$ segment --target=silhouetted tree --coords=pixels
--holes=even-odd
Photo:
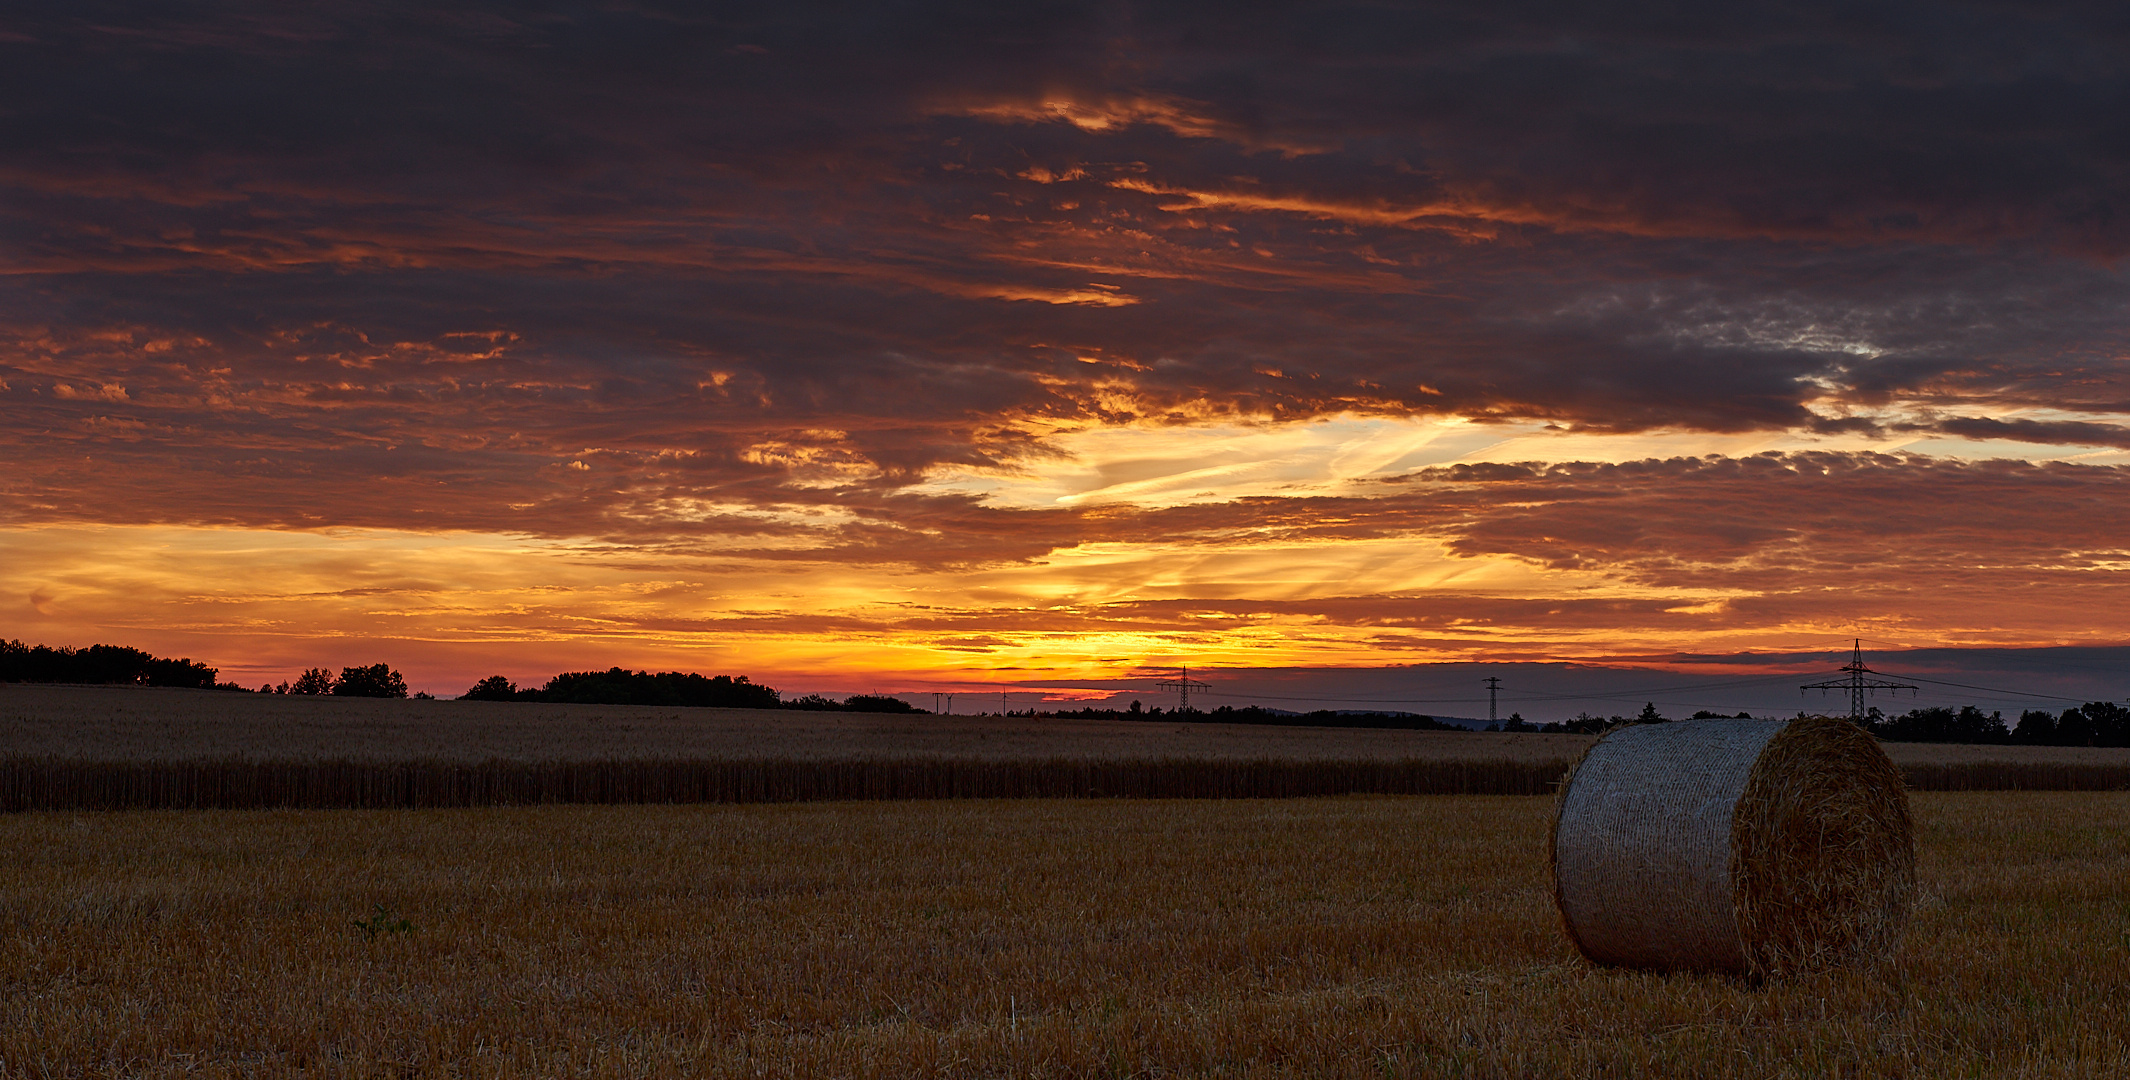
[[[289,687],[287,693],[301,695],[325,695],[333,692],[333,678],[330,672],[322,668],[311,668],[305,670]]]
[[[2037,710],[2023,712],[2017,727],[2011,733],[2012,740],[2023,744],[2121,747],[2130,746],[2130,710],[2117,703],[2102,701],[2066,709],[2059,715]]]
[[[1546,724],[1540,730],[1549,733],[1588,734],[1600,734],[1609,728],[1625,722],[1623,718],[1615,717],[1608,719],[1592,715],[1586,712],[1579,712],[1577,716],[1566,721]]]
[[[501,675],[492,675],[478,682],[463,695],[461,700],[509,701],[518,700],[519,690],[510,679]]]
[[[2111,747],[2130,746],[2130,709],[2112,702],[2091,702],[2081,707],[2081,712],[2086,716],[2092,745]]]
[[[603,672],[567,672],[556,675],[540,690],[524,695],[535,700],[568,703],[777,709],[780,700],[776,689],[751,682],[747,677],[718,676],[706,677],[696,673],[666,672],[655,674],[615,667]]]
[[[814,692],[800,697],[782,701],[778,708],[813,711],[882,712],[905,713],[927,713],[928,710],[919,709],[898,698],[885,695],[857,694],[840,701]]]
[[[2097,745],[2097,735],[2084,710],[2077,708],[2065,709],[2057,720],[2056,745]]]
[[[331,693],[338,696],[377,698],[404,698],[408,696],[408,689],[400,674],[384,662],[364,667],[345,667],[331,685]]]
[[[2012,733],[2014,741],[2024,744],[2037,745],[2046,745],[2054,743],[2057,737],[2057,716],[2051,712],[2039,710],[2023,711],[2018,724]]]
[[[1668,722],[1667,718],[1659,714],[1652,703],[1645,703],[1644,709],[1637,715],[1635,723],[1661,723]]]
[[[1874,735],[1889,741],[1966,743],[2001,743],[2009,741],[2009,733],[1999,713],[1985,714],[1975,706],[1966,706],[1956,711],[1948,706],[1912,710],[1902,716],[1886,719],[1873,726]]]
[[[892,713],[917,713],[922,711],[899,698],[886,695],[859,694],[850,696],[843,702],[842,707],[845,711]]]

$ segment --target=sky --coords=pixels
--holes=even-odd
[[[0,637],[76,646],[102,640],[206,660],[247,685],[382,659],[441,696],[494,672],[535,684],[556,671],[615,666],[745,674],[787,692],[1007,692],[1014,704],[1152,694],[1152,678],[1187,664],[1229,702],[1418,699],[1505,670],[1543,713],[1567,707],[1560,672],[1595,672],[1585,689],[1829,672],[1862,637],[1879,665],[2046,697],[2130,695],[2130,281],[2130,12],[2111,4],[873,4],[27,3],[0,12]]]

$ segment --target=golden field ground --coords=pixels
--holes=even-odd
[[[1759,986],[1718,978],[1595,969],[1574,957],[1557,930],[1541,857],[1551,799],[1503,797],[1386,797],[1229,801],[1050,800],[362,811],[227,811],[0,815],[0,1076],[511,1076],[2096,1077],[2130,1075],[2130,793],[1927,793],[1916,795],[1923,898],[1894,966]],[[367,937],[352,924],[383,903],[416,928]]]

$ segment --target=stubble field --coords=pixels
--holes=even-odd
[[[1574,957],[1556,930],[1541,859],[1550,799],[1501,797],[1364,797],[1272,801],[1094,800],[828,803],[714,807],[591,806],[448,810],[35,813],[0,816],[0,1070],[7,1076],[379,1076],[1700,1076],[2087,1077],[2130,1074],[2130,794],[1928,793],[1917,795],[1923,900],[1894,966],[1756,987],[1727,979],[1594,969]]]

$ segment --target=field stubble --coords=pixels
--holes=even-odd
[[[1117,1076],[2099,1076],[2128,1072],[2130,795],[1965,793],[1917,795],[1923,902],[1894,967],[1753,986],[1724,978],[1597,969],[1574,959],[1556,927],[1540,857],[1550,800],[1506,797],[1351,798],[1271,801],[874,802],[730,807],[551,807],[438,811],[234,811],[0,816],[0,1071],[8,1075],[242,1075],[303,1069],[320,1075]],[[376,932],[378,904],[414,929]]]

